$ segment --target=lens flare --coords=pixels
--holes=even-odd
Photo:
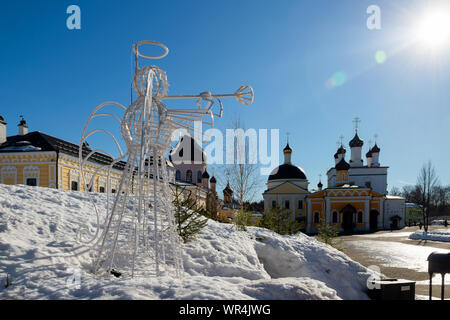
[[[326,82],[326,87],[331,89],[342,85],[347,81],[347,75],[346,73],[342,71],[337,71],[339,72],[335,72]]]
[[[387,57],[386,52],[382,50],[378,50],[375,54],[375,59],[378,64],[382,64],[386,61]]]
[[[416,35],[419,42],[426,46],[430,48],[436,48],[444,46],[449,44],[450,40],[450,12],[448,9],[446,13],[444,10],[436,11],[428,12],[422,19],[419,23],[417,27]]]

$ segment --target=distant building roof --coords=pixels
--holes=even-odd
[[[350,167],[350,165],[346,162],[344,158],[342,158],[339,163],[335,165],[336,170],[342,171],[343,170],[348,170]]]
[[[286,164],[286,163],[279,166],[272,171],[269,176],[268,180],[291,179],[307,180],[306,176],[305,171],[301,168],[297,166],[290,164]]]
[[[54,137],[38,131],[34,131],[24,135],[19,135],[7,137],[7,141],[0,145],[0,152],[22,152],[45,151],[53,151],[59,153],[63,153],[75,157],[79,157],[79,145]],[[90,157],[90,161],[102,164],[110,164],[113,160],[110,156],[97,152],[96,152]],[[126,162],[120,161],[113,165],[113,168],[120,170],[124,169]],[[83,148],[83,156],[87,156],[92,150],[86,147],[87,148]]]
[[[374,146],[371,150],[371,152],[374,153],[379,153],[380,152],[380,148],[378,147],[376,143],[375,144]]]
[[[346,152],[346,151],[345,147],[341,144],[337,151],[338,154],[345,154]]]
[[[202,178],[209,179],[210,176],[209,175],[207,171],[208,170],[205,170],[202,175]]]
[[[356,147],[362,147],[363,145],[363,140],[360,139],[357,133],[355,133],[355,135],[353,139],[349,142],[349,144],[351,148]]]
[[[284,152],[288,152],[288,153],[292,152],[292,150],[289,145],[289,144],[288,142],[286,146],[283,150]]]
[[[414,208],[421,209],[422,207],[423,206],[413,203],[405,203],[405,207],[408,208]]]
[[[41,149],[40,147],[36,147],[31,144],[31,142],[27,141],[19,141],[7,146],[2,148],[1,151],[11,151],[18,152],[23,151],[21,152],[30,151],[41,151]]]
[[[405,198],[400,196],[388,195],[386,195],[386,199],[397,200],[404,200]]]

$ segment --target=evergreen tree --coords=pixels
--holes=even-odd
[[[332,246],[334,246],[333,239],[338,236],[338,232],[333,226],[329,225],[328,225],[324,222],[323,221],[318,229],[318,234],[317,236],[319,239],[321,241]]]
[[[233,224],[236,226],[237,230],[243,231],[247,231],[246,226],[247,226],[251,225],[252,213],[248,211],[243,210],[245,209],[241,209],[235,213],[233,220]]]
[[[192,192],[177,185],[172,188],[173,196],[173,202],[175,209],[175,215],[178,233],[185,243],[194,238],[207,223],[208,219],[201,217],[208,215],[205,209],[198,205],[198,202],[192,196]]]
[[[259,226],[265,228],[272,230],[280,234],[285,235],[289,235],[297,233],[301,228],[301,224],[297,221],[292,219],[292,212],[286,209],[282,209],[279,207],[268,209],[264,212],[262,219],[260,221]]]

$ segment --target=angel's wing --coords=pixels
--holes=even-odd
[[[111,173],[114,167],[120,162],[126,159],[128,152],[124,152],[121,147],[118,139],[108,130],[96,127],[92,128],[95,124],[94,120],[97,118],[109,118],[118,123],[120,129],[122,121],[120,117],[107,108],[112,107],[118,110],[119,114],[123,114],[125,107],[119,103],[113,102],[105,102],[96,107],[90,115],[83,129],[81,136],[79,150],[79,165],[81,176],[81,182],[84,190],[92,190],[97,177],[106,175],[106,186],[107,202],[106,213],[109,212],[112,184]],[[119,156],[115,156],[103,149],[91,149],[86,139],[98,134],[106,134],[107,137],[112,140],[113,144],[117,150]],[[84,244],[90,244],[99,239],[99,229],[101,225],[100,218],[100,211],[93,200],[91,194],[87,192],[96,214],[97,222],[97,227],[94,235],[87,240],[83,240],[83,235],[90,233],[88,227],[82,227],[78,230],[77,239]],[[97,162],[94,170],[87,164],[100,156],[102,157],[104,164]],[[105,214],[105,222],[107,217]]]

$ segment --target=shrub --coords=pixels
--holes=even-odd
[[[173,200],[175,211],[175,217],[177,225],[177,230],[184,243],[186,243],[192,239],[204,228],[207,223],[208,219],[202,216],[207,216],[206,210],[198,205],[198,202],[192,198],[192,192],[176,185],[172,190],[174,195]]]
[[[260,221],[259,226],[265,228],[269,229],[283,235],[289,234],[289,235],[297,233],[301,228],[301,224],[297,221],[292,219],[292,212],[289,210],[277,207],[275,208],[267,209],[264,213],[262,218]]]
[[[252,213],[243,209],[240,209],[239,211],[235,213],[233,220],[233,224],[236,226],[237,230],[243,231],[247,231],[246,226],[248,226],[252,224]]]
[[[339,233],[337,229],[330,225],[328,225],[324,222],[323,221],[318,229],[318,233],[317,238],[321,241],[338,249],[341,250],[334,241],[338,234]]]

